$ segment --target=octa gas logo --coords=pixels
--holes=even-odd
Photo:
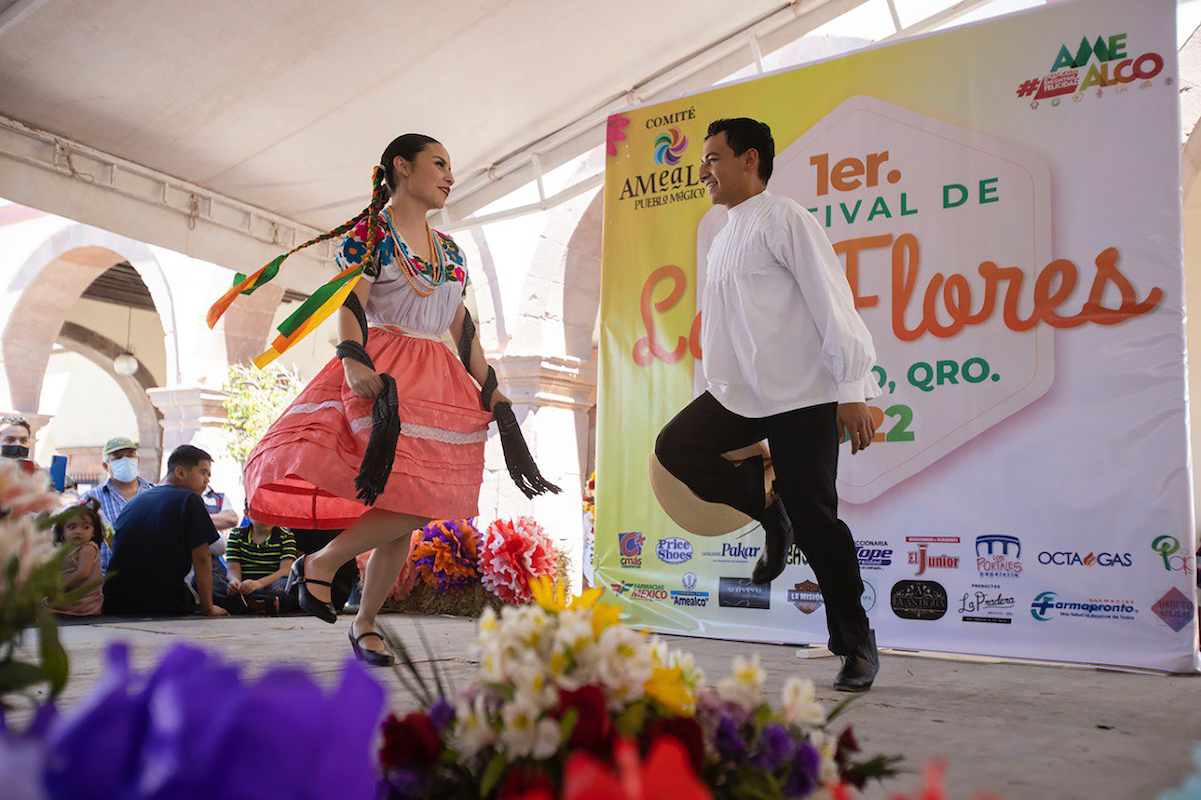
[[[1038,554],[1039,563],[1044,565],[1075,566],[1130,567],[1132,563],[1132,557],[1130,553],[1090,552],[1086,555],[1082,555],[1078,552],[1066,551],[1059,551],[1053,552],[1043,551]]]

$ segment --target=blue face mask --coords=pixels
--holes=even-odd
[[[136,457],[125,457],[109,462],[109,468],[112,475],[117,481],[125,483],[132,482],[137,479],[138,471],[138,463]]]

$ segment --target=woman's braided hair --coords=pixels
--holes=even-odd
[[[430,144],[437,144],[437,140],[423,134],[409,133],[395,138],[385,149],[378,164],[374,167],[372,175],[372,193],[369,205],[356,215],[341,225],[299,245],[287,253],[284,258],[300,250],[320,242],[343,235],[364,219],[368,220],[366,239],[367,250],[364,263],[373,266],[377,247],[384,235],[375,222],[377,216],[387,203],[396,188],[396,184],[392,169],[392,161],[399,156],[411,161]]]

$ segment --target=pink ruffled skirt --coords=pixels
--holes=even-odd
[[[396,379],[402,428],[393,468],[384,492],[373,507],[434,519],[462,519],[476,516],[484,463],[484,449],[492,414],[481,409],[480,390],[454,354],[443,343],[409,335],[394,328],[371,328],[367,349],[378,371]],[[309,529],[344,529],[369,509],[356,499],[354,483],[371,431],[373,402],[356,396],[346,384],[340,360],[334,358],[320,371],[269,429],[249,457],[243,473],[251,518],[263,523]]]

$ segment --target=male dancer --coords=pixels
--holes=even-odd
[[[775,149],[769,126],[750,118],[716,120],[708,129],[699,175],[713,203],[729,208],[727,225],[714,239],[709,255],[702,311],[702,364],[709,389],[684,409],[660,432],[655,449],[662,466],[704,500],[730,505],[762,523],[766,543],[751,579],[765,585],[782,573],[796,523],[800,545],[814,571],[825,600],[830,649],[844,661],[834,685],[840,691],[867,691],[879,670],[875,638],[859,599],[863,591],[855,544],[847,525],[837,518],[836,473],[840,438],[849,435],[853,454],[869,446],[876,430],[865,401],[878,393],[871,370],[876,359],[871,337],[856,311],[843,268],[818,222],[796,202],[767,193]],[[767,438],[776,477],[772,496],[765,496],[763,461],[757,457],[733,466],[721,454]]]

